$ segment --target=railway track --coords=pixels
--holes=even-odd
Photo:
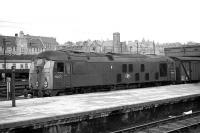
[[[15,90],[16,96],[18,96],[23,95],[24,89],[28,89],[29,84],[27,83],[29,82],[25,82],[21,81],[23,82],[16,82],[15,85]],[[0,100],[6,98],[7,96],[7,85],[4,83],[0,83]]]
[[[184,114],[179,116],[174,116],[174,117],[161,120],[149,123],[144,124],[142,125],[131,127],[120,130],[118,130],[110,133],[180,133],[185,132],[183,133],[196,132],[193,130],[197,130],[195,129],[199,130],[195,133],[200,132],[200,129],[198,129],[197,128],[200,124],[200,111],[185,115]]]

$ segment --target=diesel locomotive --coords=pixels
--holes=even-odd
[[[87,53],[75,51],[58,50],[56,51],[46,51],[39,54],[32,62],[30,70],[29,79],[29,86],[31,93],[35,96],[51,96],[58,95],[79,93],[92,92],[106,90],[113,90],[123,88],[134,88],[143,86],[147,86],[161,84],[165,84],[172,83],[176,81],[176,70],[175,63],[174,59],[165,56],[151,55],[143,55],[135,54],[137,55],[106,53],[108,54]]]

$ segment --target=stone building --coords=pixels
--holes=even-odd
[[[3,55],[4,53],[4,44],[5,43],[6,48],[5,49],[5,54],[8,55],[16,55],[17,54],[17,50],[16,37],[10,36],[0,36],[0,55]],[[3,42],[3,40],[4,38],[6,38],[5,41],[6,42]]]
[[[20,31],[19,35],[17,34],[14,35],[16,36],[0,36],[0,53],[1,55],[5,53],[4,52],[3,38],[5,38],[6,45],[5,46],[5,52],[6,54],[15,55],[24,55],[31,54],[31,55],[40,53],[40,52],[48,50],[56,50],[56,45],[57,47],[58,43],[56,40],[56,38],[50,37],[35,36],[27,35],[24,34],[23,31]]]
[[[120,33],[119,32],[115,32],[114,34],[113,32],[113,53],[124,53],[128,52],[128,48],[126,44],[126,42],[120,42]]]

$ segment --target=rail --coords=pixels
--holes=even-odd
[[[183,121],[186,119],[191,118],[191,119],[196,116],[199,116],[200,119],[200,111],[196,111],[198,112],[193,112],[195,113],[185,115],[185,114],[177,116],[174,117],[161,120],[148,123],[137,126],[127,128],[111,132],[109,133],[130,133],[139,131],[143,130],[148,129],[159,126],[163,124],[172,123],[176,121],[184,120]],[[165,131],[165,133],[171,133],[187,128],[190,126],[192,126],[196,124],[199,124],[200,122],[200,121],[196,121],[196,123],[191,124],[191,123],[186,126],[179,127],[172,129],[168,131]],[[186,122],[191,122],[188,120],[186,120]],[[152,133],[149,130],[148,131],[148,133]]]

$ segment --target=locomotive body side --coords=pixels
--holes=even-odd
[[[97,91],[106,90],[110,90],[122,88],[126,87],[131,88],[155,84],[169,83],[174,81],[175,79],[174,61],[168,57],[136,55],[137,56],[117,55],[100,55],[77,54],[60,51],[50,51],[39,54],[37,58],[33,64],[33,68],[30,72],[30,81],[33,92],[37,93],[37,95],[41,95],[40,94],[49,96],[52,95],[56,95],[72,93],[81,93]]]

